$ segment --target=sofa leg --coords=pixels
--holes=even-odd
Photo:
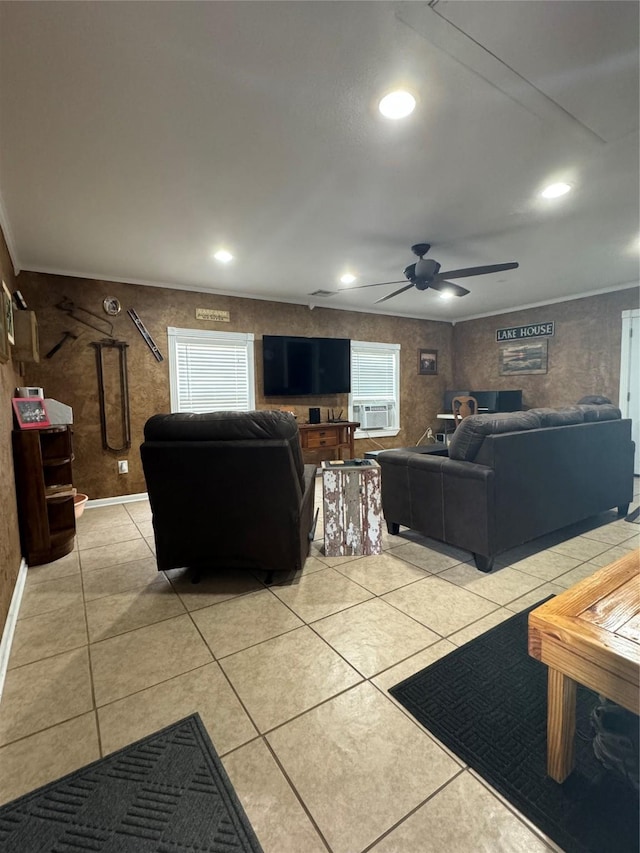
[[[273,570],[267,572],[267,574],[264,581],[265,585],[270,585],[273,581]]]
[[[200,583],[201,579],[201,575],[200,571],[196,569],[192,569],[191,572],[191,582],[192,584],[196,584]]]
[[[399,527],[400,527],[399,523],[391,522],[387,522],[387,530],[389,534],[393,535],[397,535],[399,532]]]
[[[473,555],[477,569],[483,572],[487,573],[491,572],[494,564],[494,557],[492,556],[489,557],[474,553]]]
[[[628,513],[629,507],[629,503],[624,504],[620,505],[617,508],[617,516],[620,517],[626,517]]]

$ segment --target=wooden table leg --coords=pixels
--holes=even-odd
[[[549,776],[559,783],[563,782],[573,769],[574,761],[574,747],[576,692],[576,682],[561,672],[549,667],[548,674],[547,752],[547,771]]]

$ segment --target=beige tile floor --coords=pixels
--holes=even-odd
[[[321,514],[315,540],[303,572],[265,587],[262,573],[220,573],[192,586],[186,571],[156,572],[150,512],[147,501],[87,509],[79,522],[75,552],[50,565],[29,569],[0,709],[0,802],[5,802],[198,710],[266,853],[462,853],[476,851],[546,851],[555,848],[459,760],[446,750],[387,694],[388,688],[540,599],[558,593],[638,545],[638,527],[608,514],[501,555],[492,574],[479,574],[467,553],[404,530],[397,538],[384,534],[384,552],[376,557],[324,558]],[[321,508],[320,483],[315,504]]]

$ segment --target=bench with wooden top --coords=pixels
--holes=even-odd
[[[574,750],[576,682],[586,686],[636,714],[640,713],[640,548],[601,569],[529,613],[529,655],[548,665],[547,772],[556,781],[563,782],[574,767]]]

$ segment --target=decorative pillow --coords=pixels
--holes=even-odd
[[[576,407],[583,411],[585,422],[621,419],[621,410],[617,407],[611,404],[583,404]]]
[[[581,423],[584,421],[584,414],[579,406],[571,406],[557,409],[547,408],[537,408],[531,409],[528,411],[537,414],[540,419],[542,427],[548,427]]]
[[[498,434],[533,429],[542,426],[538,415],[529,411],[497,414],[482,414],[467,417],[458,425],[449,446],[449,458],[464,461],[474,461],[486,435]]]
[[[588,395],[578,400],[577,405],[586,404],[600,405],[607,404],[612,404],[612,401],[610,399],[603,396],[595,395]]]

